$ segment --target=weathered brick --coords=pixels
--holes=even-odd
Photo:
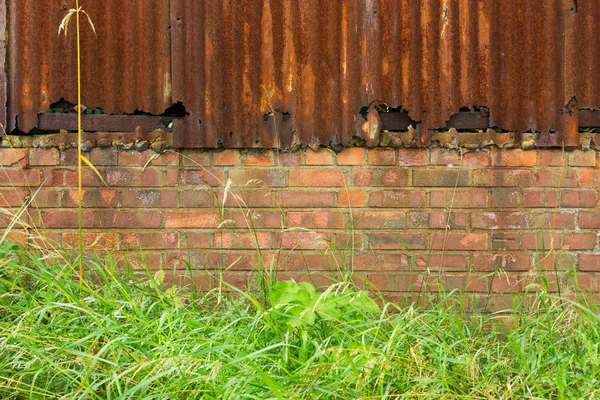
[[[234,226],[240,229],[282,229],[284,220],[281,210],[275,211],[264,211],[242,210],[231,211],[227,210],[224,214],[224,217],[234,221]],[[225,227],[231,227],[228,223]]]
[[[212,233],[208,232],[196,231],[187,231],[180,237],[181,248],[190,249],[207,249],[212,248]]]
[[[429,214],[429,227],[435,229],[462,229],[466,228],[469,222],[469,214],[465,212],[455,211],[450,213],[443,211],[431,211]]]
[[[26,165],[27,157],[27,149],[11,148],[0,148],[0,166],[6,167],[18,165],[23,167]]]
[[[468,250],[472,251],[479,250],[488,250],[488,235],[479,233],[459,233],[451,232],[449,233],[436,233],[432,234],[432,249],[439,250]]]
[[[406,213],[402,211],[358,211],[353,214],[353,227],[356,229],[376,229],[380,230],[387,229],[399,229],[407,227],[406,217]]]
[[[0,170],[0,187],[10,187],[14,186],[16,187],[29,186],[36,187],[41,184],[41,175],[39,170],[35,169],[28,170],[23,170],[19,168],[5,168]]]
[[[110,232],[82,232],[83,246],[85,249],[104,250],[116,250],[120,241],[120,236],[118,233]],[[62,232],[62,246],[74,248],[79,246],[79,236],[78,232]]]
[[[331,233],[308,232],[294,231],[284,231],[276,233],[276,248],[280,248],[288,250],[326,250],[331,248],[329,243],[332,239]]]
[[[558,232],[542,231],[544,232],[524,232],[522,235],[522,248],[524,249],[540,251],[546,251],[560,249],[561,247],[561,234]]]
[[[151,154],[150,151],[121,150],[118,155],[119,164],[124,167],[143,167],[147,165],[150,159]]]
[[[579,214],[579,222],[578,224],[580,228],[589,228],[596,229],[600,228],[600,211],[580,211]]]
[[[6,189],[0,189],[0,207],[4,208],[7,207],[20,207],[24,202],[26,198],[30,195],[29,191],[25,189],[10,188]],[[0,170],[0,178],[2,173]]]
[[[596,152],[590,150],[586,151],[580,150],[574,150],[568,154],[568,165],[574,167],[596,167]]]
[[[493,232],[491,235],[491,250],[516,250],[520,249],[520,236],[518,232]]]
[[[484,189],[471,189],[467,190],[461,189],[455,191],[446,189],[448,190],[434,190],[430,192],[430,207],[443,208],[449,207],[456,208],[484,208],[487,206],[488,190]]]
[[[398,160],[399,166],[423,166],[428,165],[428,157],[426,149],[398,149]]]
[[[154,249],[173,249],[178,247],[180,236],[178,232],[128,232],[122,234],[121,241],[121,250]]]
[[[573,212],[540,211],[531,211],[529,217],[529,224],[531,229],[556,229],[575,228],[575,213]]]
[[[164,220],[164,224],[165,228],[217,228],[222,221],[218,212],[213,210],[207,211],[193,210],[195,211],[183,210],[179,210],[175,211],[165,211]]]
[[[210,166],[211,160],[211,153],[205,151],[191,150],[183,150],[179,153],[181,154],[182,165],[185,167],[205,167]]]
[[[327,207],[333,207],[335,203],[335,193],[330,191],[309,191],[285,190],[285,191],[276,191],[276,205],[285,208],[304,208]]]
[[[353,147],[351,148],[347,148],[343,150],[337,154],[337,165],[365,165],[365,149],[360,147]]]
[[[368,234],[368,243],[371,248],[377,250],[394,250],[417,249],[426,249],[428,244],[428,238],[426,233],[406,233],[400,232],[396,233],[392,232],[374,232]]]
[[[149,186],[153,187],[160,186],[162,182],[162,175],[161,171],[150,169],[143,170],[138,168],[110,168],[105,171],[105,181],[110,186],[144,186],[148,187]]]
[[[462,254],[428,253],[424,254],[415,255],[415,266],[420,269],[428,269],[434,271],[467,271],[469,267],[469,262],[468,257]]]
[[[519,169],[478,169],[473,172],[473,182],[474,186],[508,187],[526,187],[531,185],[533,181],[531,170]]]
[[[392,166],[396,165],[396,149],[385,149],[377,148],[375,149],[368,149],[368,164],[375,166]]]
[[[534,150],[510,149],[493,149],[491,153],[492,166],[509,167],[524,167],[522,166],[530,167],[536,165],[537,156],[537,152]]]
[[[576,171],[563,169],[539,169],[535,172],[533,186],[562,188],[567,187],[576,187],[577,185]]]
[[[561,193],[561,206],[566,207],[579,208],[594,207],[598,206],[598,191],[565,191]]]
[[[320,211],[309,211],[305,212],[295,211],[293,212],[287,212],[286,215],[288,226],[294,228],[296,227],[312,229],[344,229],[344,214],[340,212]]]
[[[90,160],[94,166],[114,166],[118,165],[118,152],[117,148],[94,148],[90,153]]]
[[[276,252],[265,251],[261,251],[260,256],[257,256],[256,250],[252,251],[233,251],[230,249],[224,253],[225,261],[225,265],[228,270],[243,270],[256,271],[264,268],[265,265],[268,266],[274,265],[278,270],[284,270],[283,256]]]
[[[248,186],[260,187],[264,186],[271,187],[280,187],[285,186],[285,171],[276,169],[255,169],[251,168],[247,169],[237,168],[229,171],[229,178],[237,185],[241,187]]]
[[[492,207],[497,208],[510,208],[519,207],[521,204],[521,195],[520,191],[512,189],[506,188],[497,188],[492,191],[492,197],[491,195],[492,203]]]
[[[214,237],[215,248],[232,249],[268,249],[272,248],[272,236],[270,232],[232,232],[215,232]]]
[[[357,190],[343,189],[338,192],[338,197],[337,206],[344,208],[358,208],[365,207],[366,203],[366,192],[362,190]]]
[[[273,166],[273,152],[269,151],[263,151],[265,152],[249,153],[244,154],[244,165],[249,166]]]
[[[555,191],[545,191],[538,190],[534,191],[527,191],[523,193],[523,207],[529,208],[532,207],[549,208],[553,208],[558,206],[558,193]]]
[[[350,250],[356,252],[363,251],[365,248],[365,238],[363,232],[339,232],[339,231],[335,234],[334,241],[335,245],[338,250]]]
[[[334,152],[329,149],[325,148],[320,148],[317,152],[309,149],[306,151],[305,158],[305,165],[335,165],[335,160],[336,156]]]
[[[408,227],[411,229],[428,229],[430,225],[430,213],[425,211],[420,212],[412,212],[408,213]]]
[[[486,150],[478,150],[474,151],[468,151],[464,152],[462,159],[462,166],[486,166],[490,165],[490,152]]]
[[[222,151],[216,152],[213,153],[213,165],[218,166],[229,166],[240,165],[241,163],[240,155],[240,151],[235,149],[227,149]]]
[[[149,165],[156,166],[178,166],[180,163],[179,159],[181,154],[175,151],[167,151],[157,155],[157,153],[152,152],[151,159],[152,160]]]
[[[224,186],[225,184],[224,171],[217,169],[182,170],[170,169],[166,171],[166,182],[167,186]]]
[[[209,192],[205,190],[200,189],[198,190],[185,190],[180,193],[180,203],[181,207],[190,208],[202,208],[211,207],[213,204],[212,200],[213,196]]]
[[[591,187],[596,188],[600,187],[600,170],[596,169],[592,170],[593,169],[581,169],[577,171],[577,182],[578,186],[583,187]]]
[[[251,207],[271,207],[272,203],[272,194],[271,190],[264,190],[260,189],[254,190],[246,190],[242,189],[238,190],[229,190],[224,205],[224,191],[217,192],[219,206],[244,208]]]
[[[82,190],[83,196],[83,201],[82,203],[83,207],[106,208],[113,208],[117,207],[118,203],[117,191],[113,189],[91,189],[87,188]],[[63,190],[63,203],[65,207],[78,207],[78,190]]]
[[[58,150],[55,148],[46,149],[38,148],[30,149],[28,162],[29,166],[53,166],[58,165],[59,161],[59,157]]]
[[[580,254],[578,264],[578,269],[582,271],[589,271],[596,272],[600,271],[600,254]]]
[[[413,174],[413,182],[414,186],[452,187],[457,186],[469,186],[470,174],[469,170],[462,169],[462,170],[457,167],[451,168],[415,168]]]
[[[563,150],[547,149],[538,149],[537,166],[562,166],[566,165],[566,154]]]
[[[595,233],[567,233],[564,238],[564,242],[562,248],[566,250],[593,250],[596,246],[598,239],[598,235]]]
[[[344,172],[338,169],[291,169],[289,172],[289,186],[294,187],[341,187],[346,185],[346,178]]]
[[[478,229],[522,229],[528,227],[527,212],[482,212],[480,213],[473,213],[472,218],[472,227]]]
[[[121,203],[122,207],[142,208],[143,207],[149,208],[153,207],[160,208],[173,208],[177,207],[178,192],[173,190],[125,190],[121,192]]]
[[[274,153],[274,166],[298,166],[302,165],[302,152],[285,152],[287,153],[279,152]]]
[[[459,155],[458,151],[454,150],[448,150],[444,148],[432,148],[430,151],[430,165],[455,165],[459,163]]]
[[[426,202],[426,192],[417,190],[398,190],[394,191],[375,191],[369,192],[368,207],[400,207],[404,208],[411,207],[424,207]]]
[[[376,271],[380,272],[391,271],[409,271],[409,257],[404,254],[388,254],[377,252],[378,253],[358,254],[354,255],[352,260],[353,264],[352,266],[355,271]]]
[[[407,169],[396,169],[367,168],[365,169],[353,169],[353,182],[354,186],[408,186],[410,182],[410,171]]]
[[[328,271],[337,269],[343,262],[340,255],[333,255],[329,253],[325,254],[289,253],[285,257],[285,263],[287,266],[287,270],[296,271]]]

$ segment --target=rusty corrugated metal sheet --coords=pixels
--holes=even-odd
[[[523,1],[519,0],[345,0],[336,1],[258,0],[207,0],[200,2],[172,0],[173,97],[175,101],[183,101],[191,116],[175,124],[175,145],[182,147],[261,147],[340,143],[347,144],[353,135],[365,137],[361,107],[378,102],[406,109],[413,120],[419,121],[420,145],[426,145],[429,140],[428,129],[445,127],[447,119],[462,108],[484,106],[489,108],[490,126],[518,132],[539,131],[541,145],[578,145],[577,107],[600,108],[598,37],[594,24],[598,19],[598,2],[580,2],[578,11],[574,0]],[[372,124],[364,124],[366,131],[373,128]],[[277,110],[275,117],[269,111],[273,108]],[[575,96],[577,103],[569,102]]]
[[[169,1],[139,0],[134,1],[112,0],[81,0],[80,4],[90,15],[96,27],[97,37],[93,33],[86,20],[82,19],[82,103],[89,107],[100,107],[111,113],[131,113],[137,110],[159,114],[172,105],[169,21]],[[75,19],[70,22],[68,38],[58,36],[58,28],[68,9],[74,8],[74,1],[58,0],[9,0],[9,72],[8,125],[10,130],[14,129],[18,118],[18,128],[26,132],[36,126],[38,113],[47,111],[51,104],[63,98],[72,103],[77,103],[76,74]]]

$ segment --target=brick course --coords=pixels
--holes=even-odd
[[[500,149],[460,152],[446,149],[347,149],[337,154],[329,150],[283,153],[266,150],[188,150],[157,155],[151,150],[141,152],[111,149],[93,149],[89,155],[108,184],[106,188],[88,167],[84,172],[84,243],[94,249],[109,249],[120,255],[142,247],[151,268],[184,267],[184,259],[200,269],[228,269],[232,282],[243,286],[243,279],[256,262],[256,242],[281,273],[301,279],[310,271],[317,273],[319,282],[348,265],[388,293],[432,286],[426,275],[436,270],[448,288],[462,288],[476,293],[490,290],[509,293],[525,289],[528,273],[540,267],[545,270],[578,268],[591,290],[600,291],[600,166],[595,151],[576,151]],[[77,244],[77,172],[73,150],[31,148],[27,149],[0,149],[0,198],[3,207],[17,207],[41,185],[27,218],[67,249]],[[509,278],[490,278],[489,272],[502,269]]]

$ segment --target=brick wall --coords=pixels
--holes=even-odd
[[[543,271],[564,270],[576,265],[581,286],[600,292],[599,198],[600,166],[598,153],[591,151],[497,149],[462,151],[440,149],[377,149],[349,148],[337,154],[327,150],[286,153],[267,151],[185,151],[179,152],[127,151],[114,148],[94,148],[88,155],[101,172],[109,187],[104,187],[88,167],[83,174],[85,243],[96,249],[109,249],[119,256],[141,247],[151,267],[184,268],[186,259],[196,269],[226,269],[226,278],[241,286],[255,265],[257,240],[266,260],[274,259],[283,277],[311,274],[316,283],[324,283],[328,274],[342,264],[367,277],[379,290],[392,293],[418,290],[439,278],[448,288],[466,289],[475,293],[522,291],[537,275],[529,272],[540,264]],[[0,200],[3,206],[17,207],[41,184],[27,221],[64,248],[77,245],[77,194],[76,149],[4,149],[0,149]],[[508,276],[491,278],[489,273],[502,267]],[[542,241],[549,254],[542,254]]]

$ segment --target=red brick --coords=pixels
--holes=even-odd
[[[290,253],[285,256],[287,266],[287,270],[296,271],[325,271],[336,270],[340,268],[342,264],[341,256],[337,255],[333,255],[329,253],[325,254]]]
[[[225,204],[223,204],[224,196],[225,191],[217,191],[217,201],[219,206],[239,208],[244,209],[248,207],[271,207],[272,203],[272,192],[269,190],[245,190],[242,189],[238,190],[230,190],[228,192]]]
[[[583,254],[579,256],[578,269],[582,271],[587,271],[600,272],[600,254]]]
[[[238,168],[230,170],[229,174],[229,178],[237,185],[241,187],[248,186],[263,187],[261,186],[274,187],[280,187],[285,186],[285,171],[276,169],[253,169],[255,168],[245,169]]]
[[[116,190],[108,189],[91,189],[87,188],[82,190],[83,196],[83,201],[82,203],[83,207],[106,208],[115,208],[118,204],[118,199]],[[63,193],[63,204],[67,207],[78,207],[78,190],[65,190]]]
[[[467,151],[463,154],[462,161],[462,166],[486,166],[490,165],[490,152],[485,150],[478,150],[476,151]]]
[[[161,216],[159,211],[150,211],[146,210],[142,211],[123,211],[119,210],[112,212],[105,212],[105,216],[99,215],[94,215],[100,218],[105,218],[104,223],[100,222],[99,226],[115,228],[137,228],[141,229],[148,228],[159,228],[161,225]],[[98,225],[98,221],[93,225]]]
[[[4,208],[7,207],[20,207],[28,196],[30,194],[28,190],[22,189],[11,188],[7,189],[0,189],[0,207]],[[2,176],[2,172],[0,172],[0,177]]]
[[[113,250],[117,249],[120,238],[119,233],[109,232],[84,232],[82,235],[83,243],[83,247],[87,249],[106,250]],[[62,245],[66,247],[70,247],[74,248],[79,246],[79,236],[78,232],[62,232]]]
[[[233,149],[228,149],[213,153],[213,165],[218,166],[228,166],[239,165],[241,164],[240,155],[240,151]]]
[[[358,252],[359,251],[363,251],[365,242],[364,235],[362,232],[357,232],[355,231],[350,233],[344,232],[340,232],[336,233],[335,237],[334,242],[338,250],[349,250]]]
[[[31,170],[13,169],[3,168],[5,169],[0,169],[0,187],[10,187],[14,186],[18,187],[25,186],[31,186],[38,187],[41,183],[41,175],[39,170],[35,169]]]
[[[337,165],[365,165],[365,149],[360,147],[353,147],[351,148],[346,148],[337,154]]]
[[[591,228],[596,229],[600,228],[600,211],[580,211],[579,214],[579,228]]]
[[[271,232],[215,232],[214,237],[215,248],[232,249],[267,249],[272,248]]]
[[[430,165],[446,165],[450,164],[455,165],[459,163],[459,155],[458,151],[454,150],[449,150],[442,148],[432,148],[430,151]]]
[[[29,155],[29,159],[28,164],[31,166],[51,166],[58,165],[59,157],[58,150],[54,148],[48,149],[34,148],[30,150]]]
[[[335,203],[335,193],[328,191],[299,191],[285,190],[276,192],[276,203],[278,207],[287,208],[289,207],[294,208],[303,208],[326,207],[333,207]]]
[[[77,148],[72,148],[68,149],[65,149],[61,151],[60,150],[59,160],[59,164],[65,166],[75,166],[77,165],[77,161],[78,153]],[[85,153],[84,153],[85,156],[90,155]]]
[[[555,169],[540,169],[535,172],[533,186],[562,188],[567,187],[577,187],[577,182],[576,174],[575,170]]]
[[[468,275],[453,275],[443,274],[445,275],[438,276],[433,279],[431,278],[424,282],[422,287],[427,290],[433,292],[441,291],[448,292],[453,290],[457,290],[461,292],[481,292],[486,291],[488,287],[486,279],[481,279],[475,276]]]
[[[424,207],[426,203],[426,194],[424,191],[412,190],[398,190],[394,191],[373,191],[369,193],[368,206],[371,207]]]
[[[568,154],[568,165],[575,167],[596,167],[596,152],[590,150],[586,151],[580,150],[574,150]]]
[[[338,192],[338,207],[345,208],[358,208],[365,207],[366,203],[366,195],[365,191],[361,190],[351,190],[343,189]]]
[[[521,195],[520,191],[509,188],[498,188],[493,190],[492,191],[492,197],[491,195],[492,203],[492,207],[497,208],[508,208],[519,207],[521,203]]]
[[[480,213],[473,213],[472,218],[472,227],[476,229],[522,229],[527,227],[527,212],[482,212]]]
[[[353,182],[354,186],[408,186],[410,182],[410,171],[407,169],[400,169],[396,168],[392,169],[369,168],[367,169],[353,169]]]
[[[157,156],[158,153],[153,153],[151,157],[152,160],[149,165],[156,166],[179,166],[179,153],[175,151],[167,151],[162,153]]]
[[[426,149],[398,149],[398,158],[399,166],[423,166],[428,165],[428,157]]]
[[[566,165],[566,154],[563,150],[545,149],[538,149],[537,166],[562,166]]]
[[[376,229],[380,230],[387,229],[399,229],[407,227],[406,218],[406,213],[402,211],[358,211],[353,213],[353,225],[354,229]]]
[[[531,211],[529,217],[530,229],[556,229],[575,228],[575,213],[571,212],[542,211],[541,211]]]
[[[523,282],[523,278],[519,276],[515,276],[511,275],[506,276],[502,275],[503,276],[494,276],[491,278],[492,280],[491,288],[493,292],[516,292],[523,291],[525,285]]]
[[[584,207],[596,207],[598,204],[598,191],[565,191],[561,193],[561,207],[571,207],[575,208]]]
[[[216,211],[202,211],[196,210],[192,211],[186,210],[179,210],[177,211],[166,211],[164,217],[164,224],[165,228],[217,228],[221,222],[220,214]]]
[[[289,186],[312,187],[340,187],[345,186],[346,182],[345,175],[342,170],[336,169],[291,169],[289,172]]]
[[[251,166],[273,166],[273,153],[270,151],[263,151],[265,152],[253,153],[246,153],[244,156],[244,165]]]
[[[600,187],[600,170],[594,169],[596,170],[588,169],[577,170],[577,180],[578,186],[583,187],[591,187],[596,188]]]
[[[455,211],[450,214],[448,219],[448,212],[438,211],[431,211],[429,214],[429,227],[435,229],[446,229],[447,227],[451,229],[463,229],[467,227],[469,220],[469,214],[465,212]]]
[[[558,206],[558,195],[556,191],[541,191],[527,191],[523,193],[523,207],[534,207],[549,208],[553,208]]]
[[[340,212],[318,211],[312,211],[308,212],[286,212],[286,219],[289,227],[298,227],[312,229],[344,229],[344,214]]]
[[[188,249],[208,249],[213,247],[211,238],[212,234],[209,232],[204,232],[186,231],[181,237],[180,244],[181,242],[181,248]]]
[[[143,170],[138,168],[112,168],[105,171],[106,176],[105,181],[110,186],[125,186],[129,187],[134,186],[161,186],[162,176],[161,171],[150,169]]]
[[[175,232],[129,232],[122,234],[121,249],[130,250],[155,249],[173,249],[178,247],[179,241],[179,233]]]
[[[119,153],[119,164],[123,167],[136,167],[134,166],[142,167],[146,166],[146,165],[150,159],[151,154],[150,151],[121,150]]]
[[[76,169],[54,169],[45,171],[47,180],[54,186],[71,187],[78,187],[78,175]],[[83,167],[82,174],[82,187],[97,186],[105,186],[94,171],[87,167]],[[106,174],[106,170],[100,167],[98,167],[99,172],[107,184]]]
[[[235,227],[243,229],[283,229],[283,225],[284,219],[281,210],[273,211],[234,210],[236,211],[227,210],[224,216],[234,222]],[[227,224],[226,227],[232,227],[232,225]]]
[[[565,235],[564,242],[562,248],[566,250],[592,250],[596,247],[597,239],[597,233],[570,233]]]
[[[427,269],[435,271],[467,271],[469,268],[469,262],[467,256],[458,254],[444,254],[434,253],[432,254],[429,253],[425,254],[420,254],[415,257],[415,263],[417,268],[422,269]]]
[[[150,208],[154,207],[159,208],[173,208],[177,207],[178,192],[173,190],[125,190],[121,192],[121,203],[122,207],[129,207],[140,208],[145,207]]]
[[[449,207],[456,208],[485,208],[487,205],[488,190],[484,189],[473,189],[465,190],[461,189],[454,191],[452,188],[447,190],[437,190],[430,192],[430,207],[443,208]]]
[[[520,249],[520,236],[518,232],[493,232],[491,235],[491,250],[515,250]]]
[[[396,149],[368,149],[368,164],[378,166],[392,166],[396,165]]]
[[[430,213],[425,211],[423,212],[410,212],[408,215],[408,227],[411,229],[428,229],[430,224]]]
[[[532,185],[532,174],[531,170],[515,169],[478,169],[473,172],[473,185],[478,186],[505,187],[526,187]]]
[[[200,189],[198,190],[186,190],[181,192],[180,197],[181,201],[180,203],[181,207],[190,208],[204,208],[212,206],[212,196],[209,192],[205,190]]]
[[[413,186],[451,187],[458,186],[468,186],[470,178],[470,171],[456,167],[451,168],[415,168],[413,174]]]
[[[302,156],[301,152],[289,152],[285,153],[276,151],[274,154],[274,166],[298,166],[302,165]]]
[[[167,186],[224,186],[225,182],[224,173],[222,170],[214,169],[184,170],[169,169],[166,173]]]
[[[522,234],[522,248],[530,250],[543,251],[556,250],[561,248],[561,234],[558,232],[553,232],[545,231],[543,232],[526,232]]]
[[[285,231],[276,233],[276,245],[275,247],[284,249],[307,250],[326,250],[331,248],[330,244],[328,242],[332,240],[332,235],[328,233],[308,232],[296,231]]]
[[[264,270],[265,266],[274,266],[279,270],[283,270],[283,257],[279,253],[266,251],[261,251],[259,258],[256,251],[244,252],[227,250],[225,254],[225,265],[228,270],[249,270],[251,271]]]
[[[492,166],[511,167],[520,167],[525,166],[530,167],[536,165],[537,156],[537,152],[534,150],[510,149],[493,149],[491,154]]]
[[[309,149],[306,152],[305,165],[335,165],[335,158],[336,156],[334,152],[329,149],[325,148],[321,148],[316,152]]]
[[[25,166],[27,158],[26,157],[27,153],[27,149],[9,148],[0,148],[0,165],[5,167],[12,166],[16,164],[20,166]]]
[[[94,166],[113,166],[118,165],[118,150],[115,148],[94,148],[90,153],[90,160]]]
[[[203,166],[205,167],[210,165],[211,159],[210,155],[211,153],[205,150],[183,150],[179,153],[181,154],[182,164],[185,167],[198,167]]]
[[[428,244],[427,233],[405,233],[375,232],[368,234],[368,241],[370,248],[378,250],[395,250],[418,249],[426,249]]]
[[[32,206],[36,208],[59,208],[61,205],[61,201],[62,193],[54,188],[45,188],[41,187],[43,188],[33,190],[33,188],[31,192]]]
[[[451,232],[442,234],[440,233],[432,234],[432,249],[441,250],[468,250],[472,251],[479,250],[488,250],[488,238],[487,234],[471,233],[457,233]]]

